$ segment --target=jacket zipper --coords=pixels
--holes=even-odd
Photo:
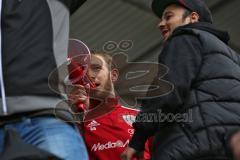
[[[2,97],[1,95],[2,100],[3,114],[6,115],[7,115],[7,107],[6,102],[5,91],[4,84],[3,75],[3,71],[2,56],[2,41],[1,26],[0,28],[0,54],[1,52],[0,59],[0,81],[1,89],[1,93]],[[2,0],[0,0],[0,23],[2,19],[1,20],[2,8]]]

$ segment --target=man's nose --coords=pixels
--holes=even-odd
[[[96,75],[94,72],[90,71],[89,70],[88,75],[89,79],[93,82],[95,81]]]
[[[92,80],[93,80],[95,76],[93,76],[93,74],[88,72],[88,77]]]
[[[157,26],[160,30],[161,29],[165,26],[165,20],[160,20]]]

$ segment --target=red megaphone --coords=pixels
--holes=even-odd
[[[72,40],[69,40],[68,59],[69,63],[68,62],[69,79],[72,84],[77,84],[85,86],[85,85],[89,84],[92,89],[96,87],[94,83],[90,80],[87,74],[87,70],[90,63],[90,52],[88,48],[84,43],[79,40],[74,39],[70,39]],[[77,106],[79,111],[86,111],[87,107],[86,105],[80,102],[77,102],[75,105]]]

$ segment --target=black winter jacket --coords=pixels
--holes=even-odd
[[[166,43],[159,57],[159,62],[166,65],[170,70],[163,79],[168,81],[174,85],[174,89],[170,94],[143,101],[143,111],[138,114],[136,123],[134,123],[135,133],[129,145],[137,150],[142,150],[146,139],[155,133],[155,139],[153,149],[153,159],[168,160],[172,160],[215,159],[230,159],[228,144],[228,135],[240,129],[240,56],[227,45],[229,38],[227,33],[219,31],[209,24],[205,23],[194,23],[177,28],[171,37]],[[159,115],[159,111],[165,115],[175,116],[175,119],[168,118],[163,121],[153,122],[145,122],[141,120],[143,114],[155,113]],[[176,118],[179,114],[186,118],[178,119]]]

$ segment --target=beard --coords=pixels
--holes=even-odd
[[[108,98],[112,98],[115,97],[113,83],[110,77],[110,75],[109,75],[105,83],[100,86],[102,87],[90,90],[93,92],[90,93],[90,97],[91,99],[95,99],[99,100],[104,101]]]

